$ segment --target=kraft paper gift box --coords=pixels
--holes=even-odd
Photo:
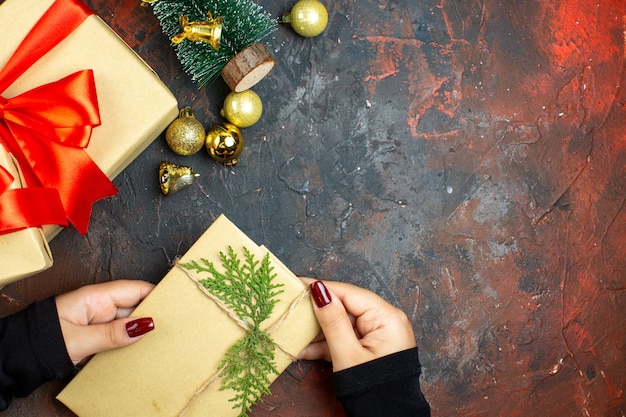
[[[222,215],[207,230],[136,309],[132,317],[153,317],[156,328],[130,347],[96,354],[59,395],[58,399],[81,417],[150,416],[214,416],[225,417],[238,416],[240,411],[229,401],[235,394],[230,389],[220,390],[223,380],[218,370],[227,350],[247,333],[213,300],[202,291],[197,283],[180,264],[203,258],[208,259],[222,272],[219,251],[226,253],[229,246],[243,259],[243,248],[247,248],[259,262],[269,253],[270,263],[276,275],[273,281],[284,285],[271,315],[261,326],[269,331],[275,343],[274,347],[277,370],[281,373],[320,331],[312,307],[307,287],[264,247],[258,246]],[[197,275],[197,279],[206,279],[205,275]],[[278,376],[271,374],[272,381]]]
[[[42,271],[52,266],[53,260],[46,240],[41,229],[36,227],[32,227],[0,236],[0,288],[10,283]],[[17,164],[10,154],[0,144],[0,167],[4,168],[14,179],[9,188],[13,189],[22,188],[21,178]]]
[[[149,145],[168,125],[178,114],[176,99],[154,72],[135,52],[96,15],[91,15],[73,32],[27,70],[5,91],[0,93],[5,97],[12,97],[36,87],[62,78],[77,71],[87,69],[93,70],[96,85],[101,124],[94,129],[86,152],[108,178],[113,179]],[[54,2],[54,0],[7,0],[0,4],[0,27],[2,31],[2,45],[0,49],[0,68],[2,68],[25,36]],[[48,241],[60,231],[62,227],[44,227]]]

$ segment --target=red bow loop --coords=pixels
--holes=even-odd
[[[0,119],[4,119],[8,126],[13,132],[12,126],[17,125],[27,128],[63,145],[84,148],[88,146],[92,128],[100,125],[100,120],[95,83],[92,70],[83,70],[70,75],[62,79],[36,88],[9,99],[5,99],[5,104],[0,106],[3,111],[0,115]]]

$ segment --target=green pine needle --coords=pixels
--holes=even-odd
[[[212,277],[198,281],[209,291],[218,298],[248,326],[249,332],[228,350],[219,367],[226,367],[223,373],[224,383],[222,389],[231,389],[238,392],[230,401],[235,403],[233,407],[242,409],[238,417],[245,417],[253,404],[265,394],[269,394],[270,374],[278,375],[275,360],[275,347],[271,336],[260,328],[261,323],[271,316],[274,306],[279,300],[275,298],[284,291],[279,288],[284,285],[271,282],[276,277],[270,264],[268,252],[260,264],[249,250],[244,247],[244,261],[239,258],[230,245],[227,254],[220,252],[220,258],[224,272],[218,271],[212,262],[205,259],[182,264],[184,268],[200,273],[208,273]]]
[[[207,20],[207,11],[215,18],[221,15],[224,19],[219,50],[214,50],[211,46],[205,43],[184,40],[178,45],[172,43],[185,72],[190,75],[193,81],[200,87],[213,82],[219,77],[224,66],[238,53],[250,46],[261,41],[276,30],[278,26],[278,20],[273,18],[260,6],[249,0],[156,0],[153,10],[156,17],[160,21],[163,33],[170,38],[181,32],[179,21],[181,15],[187,16],[190,22]]]

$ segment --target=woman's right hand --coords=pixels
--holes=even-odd
[[[74,364],[78,364],[92,355],[106,350],[123,347],[138,341],[142,335],[154,329],[154,323],[151,318],[136,318],[132,319],[128,317],[132,311],[154,288],[153,284],[138,280],[116,280],[107,282],[85,286],[56,297],[57,312],[68,355]]]
[[[332,362],[334,372],[340,371],[390,354],[413,348],[416,344],[412,326],[405,313],[391,305],[379,296],[371,291],[346,283],[327,281],[323,282],[308,278],[301,278],[303,282],[310,285],[315,314],[322,329],[322,334],[303,350],[298,358],[307,360],[324,359]]]

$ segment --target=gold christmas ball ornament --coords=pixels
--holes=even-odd
[[[225,122],[214,126],[207,133],[205,145],[208,152],[212,158],[219,162],[223,163],[227,166],[233,166],[237,164],[239,156],[243,150],[244,146],[244,138],[239,128],[233,124]]]
[[[199,174],[194,173],[190,167],[177,165],[169,162],[163,161],[159,167],[159,182],[162,193],[166,196],[176,192],[193,184]]]
[[[205,136],[205,130],[201,123],[196,118],[193,110],[189,107],[185,107],[179,111],[179,117],[172,122],[168,127],[165,135],[168,146],[177,154],[186,156],[191,155],[199,151],[203,147]]]
[[[246,90],[241,92],[233,92],[229,93],[224,102],[223,108],[221,110],[220,114],[230,122],[240,128],[245,128],[254,125],[261,117],[263,106],[261,99],[253,90]]]
[[[289,13],[282,16],[281,22],[291,25],[295,32],[304,37],[315,37],[322,33],[326,28],[328,21],[328,13],[324,5],[317,0],[298,0]]]

